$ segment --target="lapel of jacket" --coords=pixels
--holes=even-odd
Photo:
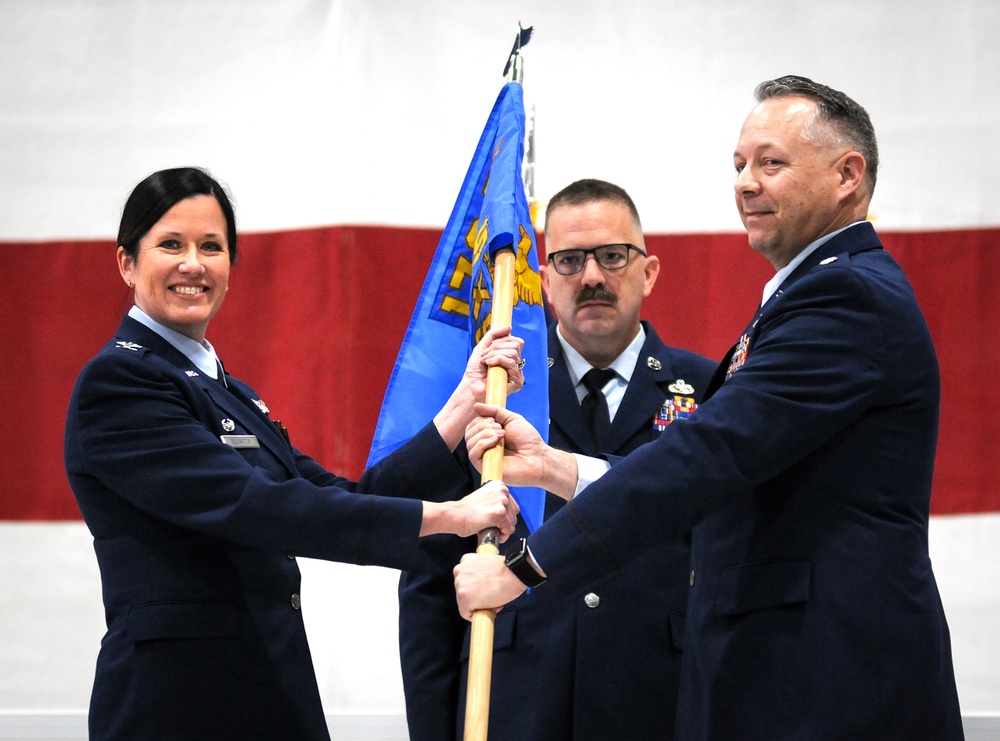
[[[228,388],[216,381],[201,376],[201,385],[206,391],[216,406],[233,416],[244,427],[257,437],[259,442],[277,457],[286,467],[292,475],[297,475],[297,469],[290,446],[281,435],[276,426],[265,411],[256,402],[263,403],[253,395],[251,388],[228,375]]]
[[[277,457],[288,469],[291,474],[296,475],[297,469],[290,447],[264,412],[252,401],[252,389],[232,377],[228,378],[228,388],[219,381],[203,375],[188,358],[158,334],[126,315],[115,338],[137,343],[183,372],[190,384],[203,390],[215,406],[237,421],[258,438],[259,442]]]
[[[852,255],[866,250],[882,249],[882,245],[873,227],[869,221],[848,228],[826,242],[809,255],[782,283],[776,292],[764,305],[758,309],[744,333],[734,346],[723,356],[723,360],[713,377],[706,395],[706,400],[719,389],[728,377],[729,371],[740,364],[736,360],[737,351],[747,355],[752,347],[758,322],[765,313],[769,314],[781,309],[780,297],[796,282],[821,263],[828,264],[839,259],[840,255]]]
[[[643,321],[646,337],[626,392],[613,421],[605,452],[596,450],[588,432],[588,428],[553,324],[549,336],[550,361],[549,378],[550,410],[558,410],[555,421],[549,424],[558,426],[560,432],[578,452],[589,455],[596,455],[603,452],[616,453],[640,429],[652,426],[653,417],[651,413],[664,403],[666,396],[664,385],[676,380],[669,351],[649,324]]]
[[[575,388],[569,373],[563,351],[555,330],[556,325],[553,321],[549,328],[548,346],[549,350],[549,382],[550,428],[555,424],[564,437],[568,439],[574,449],[585,454],[594,455],[598,452],[594,448]],[[552,422],[553,410],[557,410],[556,421]]]
[[[613,421],[607,444],[607,452],[615,453],[638,431],[653,425],[653,412],[663,405],[666,396],[665,385],[677,380],[669,352],[649,323],[643,322],[646,337],[624,396]]]

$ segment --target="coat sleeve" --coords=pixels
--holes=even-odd
[[[872,288],[852,270],[832,268],[801,279],[759,323],[745,364],[688,420],[670,425],[657,440],[639,448],[578,496],[528,539],[534,556],[548,573],[550,583],[563,591],[583,588],[589,581],[620,569],[662,538],[687,532],[703,517],[733,497],[749,494],[755,487],[805,458],[854,423],[887,393],[887,323]],[[612,496],[621,504],[612,512],[602,505],[600,499]]]
[[[256,548],[286,551],[321,559],[404,568],[415,555],[423,507],[417,499],[422,489],[455,465],[449,455],[424,458],[424,454],[435,450],[432,436],[423,435],[407,452],[387,461],[362,479],[366,488],[396,495],[358,494],[347,480],[326,473],[307,456],[297,455],[307,475],[292,475],[263,451],[239,451],[221,442],[209,426],[209,418],[218,414],[204,407],[209,403],[204,392],[139,353],[102,353],[84,369],[76,385],[67,420],[66,469],[75,491],[102,492],[122,499],[151,517],[215,537]]]
[[[448,449],[433,423],[429,422],[416,435],[395,451],[364,471],[357,482],[328,471],[312,458],[294,448],[296,462],[302,476],[318,486],[336,486],[349,491],[372,493],[388,496],[415,498],[432,501],[439,501],[441,491],[453,487],[467,485],[469,479],[466,470]],[[465,488],[466,494],[472,488]]]

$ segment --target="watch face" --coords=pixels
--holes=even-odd
[[[527,551],[526,538],[521,538],[514,548],[509,551],[505,559],[505,564],[509,566],[517,560],[525,558]]]
[[[540,575],[530,563],[527,558],[527,549],[526,540],[522,538],[518,548],[505,559],[505,563],[520,581],[528,587],[532,588],[540,585],[547,580]]]

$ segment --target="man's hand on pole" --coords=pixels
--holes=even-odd
[[[525,591],[526,587],[505,564],[503,556],[471,553],[465,555],[454,569],[456,595],[460,612],[463,618],[470,620],[475,610],[486,609],[496,612],[505,604],[515,599]]]
[[[465,439],[471,462],[478,470],[482,470],[484,455],[502,442],[504,482],[512,486],[538,486],[567,499],[573,498],[577,483],[577,461],[572,453],[556,449],[546,444],[539,433],[520,415],[495,405],[476,403],[475,410],[480,416],[472,421],[466,429]]]

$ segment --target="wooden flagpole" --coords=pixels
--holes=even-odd
[[[464,737],[465,741],[486,741],[487,737],[493,649],[494,623],[495,611],[488,609],[474,611],[471,618],[471,629]],[[515,255],[513,249],[503,248],[495,254],[491,326],[497,327],[510,325],[512,318],[515,268]],[[485,393],[486,403],[505,408],[507,395],[507,372],[502,366],[489,367]],[[486,452],[483,458],[482,469],[482,481],[503,480],[503,461],[504,449],[502,443]],[[489,528],[479,533],[479,544],[475,552],[498,555],[499,531],[495,528]]]
[[[487,741],[495,614],[492,609],[474,611],[471,618],[471,631],[464,734],[464,741]],[[508,248],[502,248],[493,255],[494,266],[491,327],[511,326],[515,283],[515,253],[513,244]],[[489,367],[485,392],[485,402],[500,407],[506,407],[508,375],[503,367]],[[518,33],[503,73],[511,81],[522,83],[523,71],[520,50],[530,39],[534,29],[523,29],[519,22]],[[501,443],[485,453],[482,464],[482,481],[503,481],[503,443]],[[479,533],[479,542],[476,553],[499,555],[499,529],[489,528]]]

